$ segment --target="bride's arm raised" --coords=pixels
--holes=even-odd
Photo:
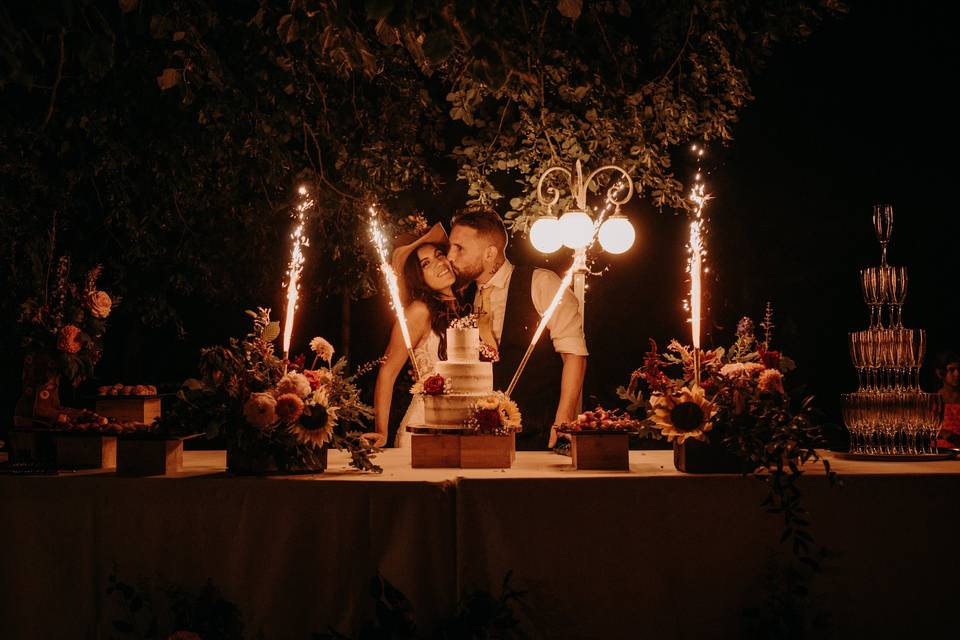
[[[381,365],[377,376],[374,396],[375,432],[363,436],[379,447],[386,444],[387,438],[391,403],[394,385],[397,377],[408,359],[408,355],[400,329],[399,322],[395,322],[392,329],[390,340],[385,353],[385,360]],[[417,345],[430,328],[430,314],[427,305],[421,301],[414,301],[404,309],[412,345]]]

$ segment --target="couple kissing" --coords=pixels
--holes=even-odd
[[[476,311],[481,341],[498,352],[500,358],[493,364],[494,388],[505,391],[562,279],[551,270],[512,264],[505,256],[509,236],[499,215],[489,207],[475,206],[460,211],[453,219],[449,238],[439,222],[422,235],[410,234],[399,237],[394,244],[392,264],[398,279],[414,356],[421,372],[432,371],[437,361],[446,359],[445,333],[449,319],[459,317],[464,307]],[[588,354],[577,300],[568,289],[546,327],[550,340],[541,337],[511,397],[523,413],[523,430],[517,435],[517,449],[536,450],[555,446],[557,425],[574,419],[578,413]],[[394,382],[409,358],[399,324],[395,321],[376,383],[374,402],[376,431],[364,436],[378,446],[386,445],[391,431],[389,421]],[[407,447],[410,441],[405,426],[424,424],[423,398],[414,395],[391,443],[396,447]]]

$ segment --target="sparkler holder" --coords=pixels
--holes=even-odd
[[[511,468],[516,456],[516,447],[515,432],[508,435],[493,435],[466,433],[461,429],[450,429],[427,427],[408,426],[407,430],[411,435],[411,468]]]
[[[745,461],[730,451],[723,445],[721,435],[714,430],[708,433],[709,441],[703,442],[693,439],[688,439],[682,444],[674,443],[674,466],[679,471],[690,474],[733,473],[740,473],[749,471],[749,461]]]

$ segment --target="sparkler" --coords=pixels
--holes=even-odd
[[[297,189],[301,199],[296,208],[296,225],[291,233],[292,244],[290,261],[287,272],[287,284],[286,309],[283,338],[283,348],[284,360],[288,359],[299,293],[300,276],[302,272],[304,261],[303,247],[309,246],[309,241],[305,234],[306,213],[314,204],[306,187],[302,185]]]
[[[387,285],[391,300],[391,305],[394,310],[415,376],[416,381],[421,379],[421,374],[413,351],[411,339],[399,291],[398,279],[389,261],[386,246],[386,241],[380,227],[376,209],[372,206],[368,208],[370,215],[370,231],[371,239],[377,251],[380,261],[380,268],[384,275]]]
[[[689,255],[687,269],[690,276],[691,285],[688,306],[690,313],[694,363],[694,384],[700,386],[700,343],[702,304],[702,286],[703,260],[706,254],[703,242],[704,230],[703,210],[710,197],[705,191],[700,166],[700,162],[704,152],[703,148],[693,144],[692,151],[697,154],[697,171],[692,189],[689,197],[696,207],[690,226],[690,232],[688,246]]]
[[[576,252],[574,261],[564,275],[558,288],[551,302],[546,309],[527,349],[505,393],[509,399],[537,343],[577,272],[586,272],[586,252],[596,241],[599,230],[611,207],[609,201],[607,206],[600,212],[596,219],[590,241],[583,249]]]

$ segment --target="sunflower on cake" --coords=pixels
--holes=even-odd
[[[428,373],[411,387],[411,393],[421,395],[424,406],[424,428],[451,431],[460,431],[464,434],[477,433],[491,435],[508,435],[521,429],[521,414],[516,404],[502,393],[493,391],[493,363],[496,351],[486,350],[487,358],[480,357],[484,351],[479,334],[477,314],[470,314],[451,321],[446,331],[446,344],[447,360],[437,361],[433,372]]]

